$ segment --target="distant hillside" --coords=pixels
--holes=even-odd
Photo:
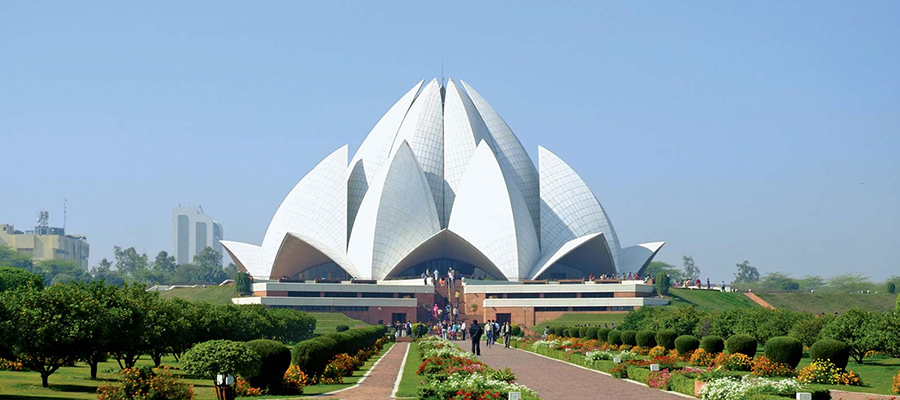
[[[888,293],[854,294],[820,293],[798,292],[775,293],[769,292],[758,292],[758,296],[775,307],[805,312],[833,314],[835,311],[842,312],[852,308],[859,308],[871,311],[890,311],[894,309],[894,303],[897,295]]]
[[[238,296],[236,289],[232,286],[211,286],[202,288],[177,288],[166,291],[160,292],[160,296],[167,299],[174,298],[180,298],[191,301],[198,302],[204,302],[221,305],[231,304],[231,299]]]
[[[705,290],[674,289],[669,290],[671,304],[674,306],[685,306],[694,305],[704,311],[720,311],[737,307],[743,308],[760,307],[748,298],[742,293],[734,293]]]

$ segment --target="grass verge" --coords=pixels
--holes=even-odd
[[[419,347],[416,343],[410,343],[409,350],[402,373],[400,382],[396,396],[398,398],[417,398],[417,388],[421,379],[415,374],[422,361],[421,351]]]

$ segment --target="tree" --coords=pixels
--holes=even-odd
[[[252,376],[257,374],[260,368],[260,357],[245,343],[226,340],[213,340],[197,344],[185,353],[180,362],[181,368],[192,375],[204,376],[214,381],[218,374],[237,376],[235,375]]]
[[[758,282],[760,275],[757,269],[751,266],[749,261],[745,261],[737,264],[737,273],[734,274],[735,277],[734,282],[737,283],[745,283]]]
[[[96,317],[102,313],[99,303],[92,300],[89,294],[80,283],[68,285],[55,285],[42,289],[31,287],[21,290],[3,292],[0,296],[0,305],[6,309],[0,330],[11,334],[5,339],[14,355],[22,362],[25,367],[40,374],[43,387],[48,387],[48,377],[63,366],[68,365],[85,356],[102,322]]]
[[[241,295],[250,295],[252,292],[252,282],[249,273],[238,272],[235,276],[235,285],[237,292]]]
[[[92,280],[102,280],[112,285],[121,286],[124,284],[124,279],[118,271],[113,270],[113,264],[105,258],[103,258],[98,265],[94,267],[91,271]]]
[[[806,276],[799,281],[800,285],[804,290],[809,291],[813,291],[818,289],[826,284],[823,278],[819,276]]]
[[[808,347],[812,346],[816,342],[822,339],[821,332],[825,325],[827,325],[834,317],[830,316],[814,317],[797,322],[791,329],[788,335],[801,341],[802,344]]]
[[[157,333],[154,326],[150,328],[151,310],[159,306],[158,292],[147,292],[143,284],[133,283],[124,286],[116,292],[115,307],[119,309],[115,319],[118,332],[109,352],[113,354],[119,364],[120,368],[133,368],[140,356],[148,350],[150,338]]]
[[[9,247],[4,244],[0,244],[0,266],[6,266],[20,268],[30,272],[32,272],[33,264],[31,258],[17,252],[16,250]]]
[[[854,293],[872,289],[874,286],[867,276],[858,273],[854,274],[849,273],[832,277],[829,281],[829,285],[844,293]]]
[[[658,261],[652,261],[648,266],[644,272],[645,276],[656,277],[661,272],[666,274],[673,280],[679,281],[683,280],[682,273],[680,269],[673,265]]]
[[[900,313],[894,312],[886,312],[876,314],[874,324],[876,328],[873,332],[869,332],[874,336],[875,346],[874,350],[880,351],[888,354],[894,357],[900,357]]]
[[[655,284],[658,294],[661,296],[669,295],[668,294],[671,283],[669,276],[664,272],[659,272],[656,276],[655,280]]]
[[[700,269],[696,266],[694,261],[692,257],[685,255],[683,258],[683,262],[684,278],[694,281],[698,279],[700,275]]]
[[[89,282],[91,279],[90,275],[85,271],[76,263],[72,261],[60,260],[50,259],[52,260],[43,260],[39,261],[34,264],[32,272],[43,276],[44,282],[47,285],[58,283],[66,283],[74,281],[79,282]]]
[[[199,266],[204,267],[214,267],[222,270],[222,261],[223,259],[222,254],[214,250],[210,247],[206,247],[198,254],[193,257],[193,263]]]
[[[116,270],[125,275],[133,278],[140,277],[147,272],[149,264],[148,257],[146,254],[139,254],[133,246],[123,250],[120,246],[114,246],[114,254]]]
[[[43,281],[41,277],[21,268],[13,267],[0,267],[0,292],[11,290],[21,287],[28,287],[43,288]]]
[[[873,313],[855,308],[847,311],[837,316],[824,327],[821,333],[823,337],[838,340],[847,344],[850,349],[850,354],[857,363],[862,363],[867,352],[874,349],[877,345],[875,334],[879,328],[876,323]]]
[[[230,278],[235,279],[236,276],[239,272],[237,267],[234,263],[230,262],[227,266],[224,267],[224,271],[227,277]]]
[[[900,296],[899,294],[896,300],[895,307],[895,312],[896,312],[900,313]]]
[[[783,272],[772,272],[765,275],[762,280],[761,285],[764,290],[777,291],[794,291],[798,290],[800,286],[799,282]]]

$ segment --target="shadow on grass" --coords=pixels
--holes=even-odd
[[[60,400],[56,397],[47,397],[36,395],[33,396],[29,395],[8,395],[0,394],[0,400]]]

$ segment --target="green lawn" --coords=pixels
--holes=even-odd
[[[694,305],[704,311],[722,311],[736,307],[743,308],[760,307],[742,293],[733,293],[708,290],[670,289],[669,293],[672,306],[683,306]]]
[[[98,380],[94,381],[89,379],[89,368],[85,365],[80,363],[72,367],[64,367],[49,377],[50,388],[41,387],[40,374],[33,372],[22,372],[0,371],[0,400],[85,399],[97,399],[97,388],[100,384],[115,382],[118,378],[119,365],[113,360],[102,364],[98,367]],[[387,343],[381,353],[367,361],[364,366],[351,377],[344,377],[344,384],[334,385],[317,385],[304,388],[304,395],[316,395],[349,387],[356,384],[367,371],[371,369],[375,362],[390,349],[393,343]],[[212,400],[216,399],[211,380],[205,379],[185,379],[185,382],[194,384],[195,400]],[[164,365],[177,366],[177,362],[169,355],[162,360]],[[153,365],[149,359],[145,358],[138,361],[138,366]],[[285,396],[261,396],[256,399],[285,399]]]
[[[415,343],[411,343],[402,374],[401,380],[396,395],[397,398],[417,398],[417,388],[421,378],[415,374],[422,360],[420,347]]]
[[[836,311],[843,312],[852,308],[859,308],[871,311],[890,311],[894,309],[894,304],[897,296],[889,293],[851,294],[793,292],[787,293],[774,293],[758,292],[758,296],[770,303],[774,307],[817,314],[821,313],[832,314]]]
[[[534,333],[543,334],[544,327],[549,326],[599,325],[608,324],[620,324],[624,319],[628,312],[623,312],[619,313],[607,313],[599,314],[577,313],[566,313],[554,320],[543,322],[531,328]]]
[[[212,286],[201,288],[177,288],[160,292],[160,297],[168,299],[177,297],[194,302],[205,302],[220,305],[232,304],[231,299],[238,296],[236,289],[232,286]]]
[[[336,332],[336,327],[339,325],[347,325],[350,329],[360,326],[367,326],[368,324],[362,321],[351,318],[342,313],[330,312],[310,312],[309,314],[316,318],[316,325],[315,334],[324,334]]]

